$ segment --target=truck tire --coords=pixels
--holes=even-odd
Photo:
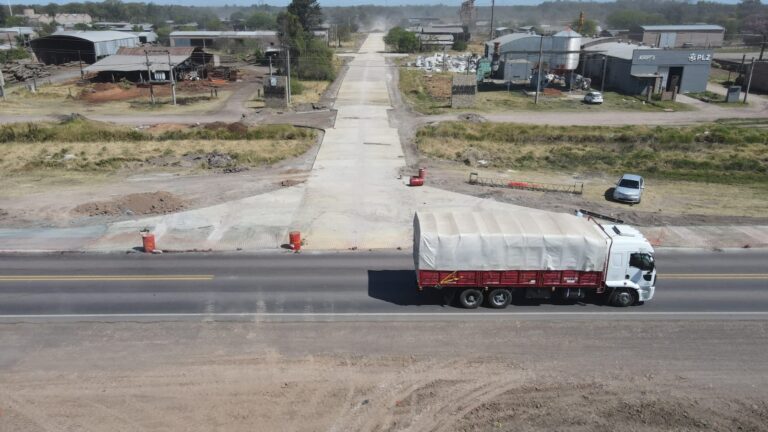
[[[469,288],[461,291],[459,295],[458,301],[460,306],[467,309],[473,309],[478,308],[483,301],[483,295],[481,291],[477,289],[473,288]]]
[[[512,295],[508,289],[501,288],[497,288],[492,290],[488,295],[486,302],[489,307],[497,309],[501,309],[505,308],[510,304]]]
[[[637,300],[637,296],[634,290],[630,289],[615,289],[611,295],[610,300],[610,305],[617,307],[627,307],[633,305]]]

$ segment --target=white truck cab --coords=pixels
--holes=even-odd
[[[622,306],[632,304],[638,301],[647,301],[652,299],[655,291],[656,273],[654,258],[654,249],[645,237],[636,229],[627,225],[599,225],[610,239],[605,277],[605,287],[614,289],[613,299],[612,303]]]

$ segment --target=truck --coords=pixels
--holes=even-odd
[[[656,275],[653,246],[636,228],[623,224],[604,224],[591,217],[526,209],[508,210],[445,210],[416,212],[414,219],[414,240],[413,251],[418,289],[447,289],[460,307],[474,309],[485,303],[488,307],[500,309],[508,306],[514,297],[534,301],[545,300],[578,301],[589,296],[603,300],[616,307],[639,305],[654,298]]]

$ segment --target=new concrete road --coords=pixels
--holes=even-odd
[[[365,252],[322,254],[298,254],[284,253],[264,255],[216,254],[158,255],[128,254],[89,255],[79,254],[34,256],[28,255],[0,256],[0,318],[4,322],[59,319],[108,320],[253,320],[268,319],[291,320],[391,319],[606,318],[657,318],[768,319],[768,251],[700,252],[663,250],[658,253],[659,279],[656,298],[644,305],[623,309],[588,303],[565,305],[552,304],[513,306],[501,311],[486,309],[469,311],[444,305],[444,295],[434,289],[417,293],[410,252]]]

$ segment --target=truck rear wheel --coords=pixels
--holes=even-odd
[[[459,304],[464,308],[470,309],[474,309],[480,306],[483,301],[483,295],[481,291],[473,288],[465,289],[459,294]]]
[[[610,300],[610,304],[616,307],[627,307],[633,305],[637,301],[637,297],[635,292],[631,289],[615,289],[611,295]]]
[[[508,289],[498,288],[492,290],[489,294],[487,300],[487,304],[492,308],[501,309],[505,308],[510,304],[511,300],[511,293]]]

